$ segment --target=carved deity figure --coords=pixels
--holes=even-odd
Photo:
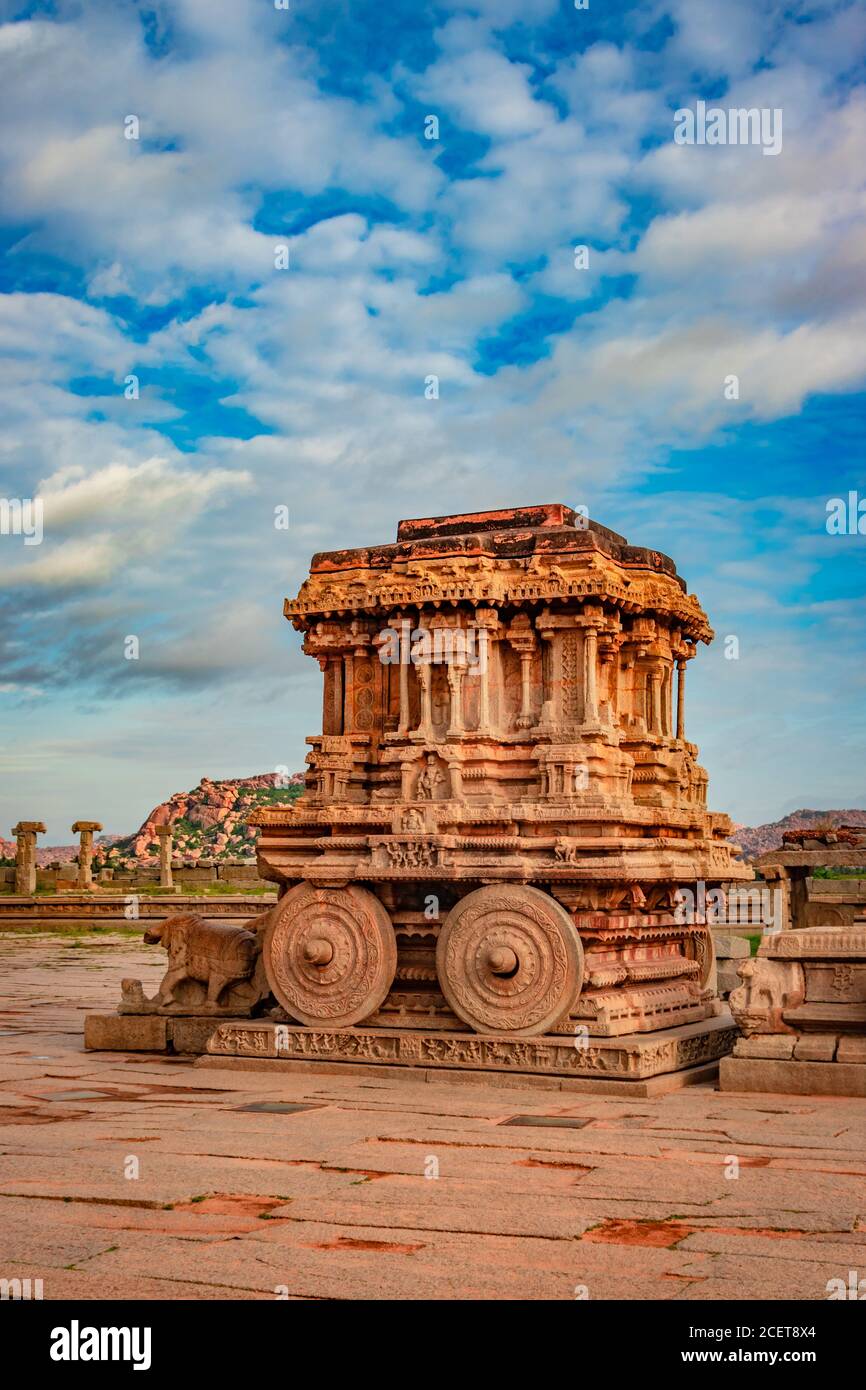
[[[435,800],[439,793],[439,789],[443,787],[446,781],[446,774],[436,763],[435,755],[431,753],[427,755],[427,761],[419,776],[417,786],[417,799]]]

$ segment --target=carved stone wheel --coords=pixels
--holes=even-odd
[[[479,888],[458,902],[446,919],[437,942],[436,961],[440,987],[452,1011],[476,1032],[505,1032],[526,1035],[544,1034],[566,1017],[581,991],[584,961],[580,937],[566,909],[547,894],[530,886],[514,884]]]
[[[263,949],[264,965],[271,991],[289,1015],[303,1024],[347,1027],[361,1022],[379,1008],[391,988],[396,969],[397,951],[394,930],[386,909],[370,891],[353,885],[342,889],[329,889],[302,882],[281,899],[266,933]]]

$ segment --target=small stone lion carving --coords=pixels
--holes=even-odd
[[[168,953],[168,969],[160,985],[156,1000],[161,1006],[175,1002],[178,987],[190,979],[206,986],[206,1005],[216,1006],[223,991],[227,986],[250,980],[255,968],[258,949],[256,934],[241,926],[207,922],[195,914],[177,914],[148,927],[144,934],[145,944],[161,944]]]
[[[802,1004],[805,997],[805,985],[802,967],[797,962],[779,961],[759,956],[744,962],[737,970],[742,984],[731,992],[728,1001],[736,1022],[746,1035],[757,1033],[789,1033],[797,1031],[783,1021],[782,1012]]]

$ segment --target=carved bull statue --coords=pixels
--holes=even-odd
[[[148,927],[144,934],[145,943],[162,945],[168,953],[168,968],[159,988],[155,1003],[166,1005],[174,1002],[176,988],[189,979],[206,986],[206,1005],[217,1006],[222,992],[227,986],[250,980],[256,965],[258,946],[256,934],[245,927],[209,922],[194,914],[177,914]]]

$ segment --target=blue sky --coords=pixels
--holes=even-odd
[[[20,817],[45,819],[50,843],[68,842],[73,819],[95,817],[116,833],[132,830],[154,803],[198,781],[303,764],[304,737],[320,728],[319,673],[280,614],[317,549],[393,539],[399,518],[551,500],[587,506],[596,520],[673,556],[719,635],[689,668],[686,726],[709,770],[711,805],[751,824],[806,806],[864,806],[864,537],[827,534],[827,499],[866,491],[862,441],[866,387],[866,20],[860,5],[653,0],[639,5],[502,0],[423,6],[403,0],[291,0],[290,10],[239,0],[57,0],[49,4],[0,4],[0,497],[43,499],[43,544],[0,534],[0,835]],[[783,148],[675,144],[674,111],[697,103],[782,110]],[[276,506],[290,507],[290,529],[274,529]],[[124,659],[126,636],[139,637],[139,660]],[[589,268],[575,269],[575,246],[589,247]],[[428,376],[439,377],[439,399],[424,398]],[[275,247],[285,245],[290,267],[275,267]],[[724,395],[729,376],[739,377],[739,399]]]

